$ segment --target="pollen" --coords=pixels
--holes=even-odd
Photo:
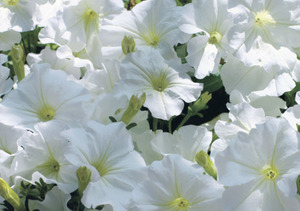
[[[177,198],[170,203],[170,207],[172,207],[172,210],[181,211],[186,211],[190,208],[190,204],[189,201],[181,197]]]
[[[219,32],[215,31],[213,33],[212,32],[208,41],[209,44],[217,44],[221,41],[222,37],[222,36]]]
[[[276,23],[276,22],[268,11],[264,10],[255,14],[254,22],[256,26],[262,27],[269,24],[273,24]]]
[[[265,166],[267,167],[264,167],[261,171],[265,177],[266,179],[271,180],[275,180],[278,176],[279,175],[278,171],[275,167],[269,166]]]

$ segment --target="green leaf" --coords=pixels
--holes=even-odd
[[[174,48],[176,52],[178,57],[181,58],[183,64],[188,62],[186,61],[185,57],[187,56],[187,44],[178,44],[178,45],[174,47]]]
[[[212,93],[218,90],[223,87],[223,83],[221,78],[220,75],[210,75],[204,78],[205,79],[198,80],[196,81],[204,84],[204,90],[201,92],[207,92]]]

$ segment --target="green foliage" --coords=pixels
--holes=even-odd
[[[176,0],[177,6],[183,6],[184,5],[192,2],[192,0]]]
[[[35,182],[35,184],[30,183],[22,181],[20,187],[20,198],[25,198],[25,206],[27,210],[29,210],[28,203],[29,200],[35,200],[42,201],[44,200],[47,193],[47,192],[51,191],[54,186],[56,186],[56,184],[47,184],[42,180],[44,179],[40,178],[39,182]]]
[[[223,83],[221,78],[220,75],[210,75],[206,77],[205,78],[200,80],[196,80],[197,82],[205,84],[204,85],[204,87],[203,92],[207,92],[212,93],[222,88],[223,87]]]
[[[187,50],[187,44],[179,44],[176,46],[174,46],[175,52],[176,50],[177,55],[181,60],[182,64],[187,63],[186,59],[184,58],[188,55]]]
[[[293,90],[289,91],[290,92],[285,92],[282,97],[286,102],[287,106],[287,107],[291,107],[295,105],[296,104],[297,104],[295,100],[295,96],[298,91],[300,91],[300,82],[297,82],[296,85]]]

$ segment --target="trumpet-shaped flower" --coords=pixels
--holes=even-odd
[[[131,138],[123,123],[113,123],[105,126],[90,120],[86,129],[80,128],[73,128],[63,133],[63,134],[73,145],[65,153],[68,160],[78,167],[85,166],[92,171],[91,181],[83,193],[82,203],[88,208],[94,208],[100,205],[108,204],[112,206],[114,210],[126,210],[127,205],[128,205],[131,192],[138,182],[144,179],[144,168],[145,164],[141,156],[135,150]]]
[[[228,55],[227,59],[227,63],[222,67],[221,72],[221,76],[226,92],[230,94],[233,90],[237,90],[241,93],[243,97],[247,97],[249,95],[254,93],[261,96],[280,96],[285,92],[294,89],[295,83],[290,73],[286,72],[276,71],[276,68],[273,68],[274,72],[270,71],[266,71],[263,67],[259,65],[255,66],[247,66],[235,57]]]
[[[263,47],[258,46],[261,38],[263,43],[272,45],[274,47],[269,49],[269,53],[264,56],[269,58],[269,62],[276,63],[282,68],[283,68],[281,61],[287,57],[278,60],[273,58],[272,52],[274,52],[281,47],[286,47],[290,49],[297,47],[299,47],[299,43],[298,39],[300,22],[299,21],[299,12],[296,11],[300,1],[278,0],[247,1],[231,0],[229,3],[230,12],[233,14],[235,23],[228,35],[231,47],[233,48],[233,54],[244,62],[255,66],[255,62],[253,59],[254,54],[248,52],[258,47],[258,51],[263,49]]]
[[[235,105],[246,102],[255,108],[261,108],[263,109],[266,116],[270,116],[275,117],[282,115],[280,109],[285,109],[286,107],[286,103],[284,100],[277,96],[261,96],[257,94],[253,93],[245,97],[243,97],[241,93],[237,90],[233,90],[230,94],[230,101],[231,103],[227,105],[229,108]]]
[[[57,15],[51,19],[45,29],[41,32],[42,41],[46,42],[53,40],[60,44],[66,44],[75,52],[85,51],[88,56],[96,67],[101,67],[101,41],[99,37],[99,33],[101,29],[103,20],[110,19],[124,10],[124,3],[120,0],[77,0],[73,1],[66,1],[63,5],[63,9],[58,11]]]
[[[263,123],[266,120],[265,115],[263,109],[257,109],[248,104],[248,103],[244,102],[233,106],[231,106],[229,114],[230,121],[226,121],[218,120],[215,126],[215,131],[218,136],[219,137],[223,140],[227,140],[228,144],[233,137],[237,136],[238,132],[240,132],[249,133],[251,129],[256,127],[256,123],[257,124]]]
[[[273,118],[251,130],[249,134],[243,133],[239,133],[236,139],[232,140],[228,148],[224,151],[217,154],[215,160],[219,178],[221,183],[227,187],[223,195],[225,210],[247,210],[250,206],[252,210],[262,210],[266,211],[281,210],[299,210],[300,205],[296,198],[292,198],[297,194],[296,180],[300,172],[299,147],[300,135],[290,126],[286,120]]]
[[[62,71],[50,69],[47,64],[38,64],[33,66],[32,73],[28,75],[18,84],[18,88],[10,92],[2,102],[0,106],[0,112],[2,117],[0,122],[10,125],[16,125],[32,129],[34,129],[34,125],[39,122],[47,122],[55,119],[64,121],[71,125],[75,125],[79,123],[77,121],[86,119],[86,115],[82,105],[84,102],[89,100],[89,93],[84,88],[72,81],[67,80],[67,75]]]
[[[222,210],[222,206],[220,202],[220,199],[224,190],[222,186],[211,177],[203,174],[203,169],[199,166],[195,165],[191,162],[184,159],[178,155],[168,155],[161,161],[156,161],[151,164],[148,169],[148,173],[149,179],[141,183],[138,187],[133,190],[132,197],[131,210],[176,210],[180,211],[187,210]]]
[[[111,21],[108,21],[103,24],[103,29],[100,33],[103,43],[103,52],[104,56],[111,56],[113,55],[119,59],[122,54],[121,44],[125,35],[133,38],[135,42],[135,46],[139,50],[146,48],[155,48],[162,54],[164,58],[168,59],[176,57],[176,54],[173,48],[175,44],[186,42],[189,37],[190,36],[180,31],[178,27],[179,25],[178,19],[182,13],[181,8],[177,7],[175,1],[171,0],[147,0],[136,5],[131,11],[125,12],[115,18]]]
[[[18,143],[24,150],[15,157],[11,167],[12,171],[11,174],[15,176],[21,176],[27,179],[31,179],[34,181],[38,181],[41,177],[47,183],[56,183],[60,189],[67,193],[73,192],[77,187],[76,171],[77,167],[71,164],[65,157],[65,151],[70,143],[63,137],[59,135],[64,130],[68,129],[67,125],[59,121],[51,121],[53,122],[40,123],[35,126],[36,133],[26,132],[18,141]]]
[[[28,54],[27,59],[27,63],[31,66],[36,63],[46,63],[50,65],[51,69],[58,70],[62,70],[66,72],[68,74],[73,75],[78,80],[81,76],[81,68],[83,68],[88,67],[85,69],[89,69],[93,67],[90,61],[81,59],[74,57],[71,50],[68,46],[64,46],[60,47],[55,51],[51,50],[47,45],[46,48],[42,50],[40,54],[34,54],[32,53]]]
[[[199,83],[194,83],[186,73],[185,71],[186,67],[183,65],[176,65],[176,63],[168,64],[158,52],[152,48],[146,51],[138,51],[135,53],[128,54],[125,60],[121,63],[120,74],[122,79],[116,83],[115,88],[116,93],[125,94],[130,97],[134,94],[139,94],[146,93],[146,99],[144,106],[148,108],[154,117],[166,120],[170,119],[172,116],[180,114],[183,108],[184,102],[193,102],[199,97],[203,86]]]
[[[232,19],[227,9],[227,0],[195,0],[190,4],[184,5],[182,26],[178,27],[184,32],[192,35],[197,34],[188,42],[187,47],[188,55],[185,59],[196,69],[195,73],[195,77],[199,78],[203,78],[211,73],[217,73],[221,58],[225,56],[228,47],[227,36],[227,32],[232,25]]]

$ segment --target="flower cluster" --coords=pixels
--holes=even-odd
[[[161,210],[183,211],[194,210],[259,210],[263,211],[300,210],[300,19],[300,0],[104,0],[0,0],[0,209],[21,211],[74,210],[132,211]]]

